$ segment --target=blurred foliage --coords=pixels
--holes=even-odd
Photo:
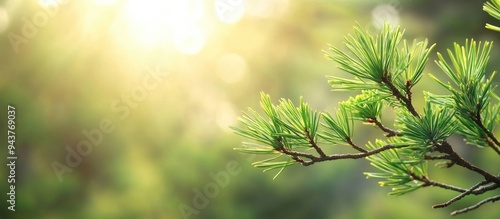
[[[214,181],[209,174],[225,170],[230,161],[236,161],[241,169],[207,206],[192,218],[443,218],[448,211],[429,210],[429,204],[444,201],[438,198],[447,191],[433,190],[390,199],[371,182],[365,180],[361,173],[368,168],[367,164],[344,161],[331,165],[327,163],[308,168],[293,166],[273,182],[271,174],[263,174],[251,167],[252,157],[235,153],[232,149],[240,144],[241,139],[233,135],[227,127],[234,124],[238,109],[250,106],[255,109],[260,90],[276,96],[293,99],[302,96],[316,109],[334,109],[336,103],[347,98],[344,94],[332,93],[323,75],[342,75],[333,62],[326,60],[322,52],[329,44],[338,45],[356,21],[365,27],[373,27],[372,10],[378,6],[392,4],[408,38],[429,38],[430,43],[438,43],[433,51],[442,52],[455,41],[462,42],[466,38],[496,40],[499,34],[484,28],[490,17],[481,10],[482,2],[465,0],[427,1],[325,1],[255,1],[252,13],[249,9],[243,18],[232,25],[219,20],[214,10],[215,0],[204,1],[203,13],[197,21],[205,36],[203,49],[194,54],[181,53],[175,37],[169,32],[171,23],[190,24],[175,17],[167,19],[166,37],[161,39],[155,18],[131,27],[123,14],[129,1],[116,1],[113,5],[96,4],[103,1],[64,1],[57,10],[16,53],[8,37],[9,33],[21,34],[26,21],[45,9],[35,0],[3,0],[0,5],[8,16],[0,15],[0,51],[0,124],[6,124],[6,104],[14,104],[17,109],[17,120],[16,213],[8,211],[5,200],[1,203],[0,218],[182,218],[179,208],[180,203],[193,206],[194,189],[201,190]],[[114,123],[115,131],[104,135],[101,143],[59,182],[51,166],[54,161],[65,163],[67,147],[74,148],[86,138],[81,131],[97,129],[101,120],[108,118]],[[158,67],[164,79],[133,107],[128,107],[130,113],[122,120],[123,112],[114,110],[113,103],[126,106],[122,98],[141,86],[149,71]],[[460,152],[485,169],[496,157],[465,146]],[[499,214],[494,205],[487,205],[480,211],[470,213],[466,217],[491,218]],[[422,85],[416,87],[415,94],[424,89],[441,95],[446,90],[436,86],[424,87],[429,78],[422,77]],[[358,129],[367,139],[353,139],[360,142],[373,138],[369,127]],[[2,178],[0,185],[1,194],[7,194],[7,182]],[[446,172],[433,174],[448,180],[453,176]],[[492,57],[500,57],[499,50],[494,47],[491,53]],[[437,72],[436,66],[431,65],[424,73]],[[500,63],[494,62],[487,68],[499,69]],[[7,176],[7,168],[0,168],[0,176]],[[168,17],[175,12],[167,11],[158,14]],[[148,16],[149,6],[139,18]],[[1,134],[6,132],[6,126],[0,125]],[[452,144],[461,147],[461,138]],[[415,95],[415,101],[422,101],[423,97]],[[472,182],[463,181],[456,184],[468,185]],[[462,204],[474,204],[479,198]],[[1,157],[6,157],[6,150],[2,149]]]

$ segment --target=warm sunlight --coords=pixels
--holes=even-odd
[[[202,0],[189,0],[185,1],[163,0],[128,0],[123,10],[123,14],[129,28],[130,32],[138,43],[147,48],[161,47],[166,43],[172,43],[180,52],[188,54],[195,54],[203,49],[206,35],[200,25],[200,21],[204,13],[205,8]]]
[[[271,218],[381,218],[440,219],[467,212],[458,218],[500,218],[500,93],[498,89],[500,60],[500,0],[420,0],[324,0],[304,1],[282,0],[0,0],[0,126],[3,166],[0,170],[0,189],[3,199],[0,219],[121,218],[187,219],[206,218],[266,219]]]
[[[98,5],[111,5],[115,4],[118,0],[95,0],[95,3]]]
[[[106,22],[109,21],[108,28],[114,41],[131,48],[139,48],[143,51],[163,50],[173,51],[185,54],[198,54],[206,46],[207,38],[213,34],[215,28],[225,25],[233,25],[238,22],[246,15],[256,19],[262,19],[281,16],[288,6],[288,0],[276,0],[272,1],[260,0],[249,1],[239,0],[216,0],[212,1],[196,0],[186,0],[182,1],[170,0],[93,0],[80,5],[88,8],[89,13],[84,22],[84,38],[88,40],[102,33],[96,26],[106,26]],[[60,10],[68,5],[68,0],[37,0],[39,6],[51,11],[51,15],[56,15]]]

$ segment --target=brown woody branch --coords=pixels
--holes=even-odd
[[[469,189],[463,192],[457,196],[444,203],[434,205],[433,208],[441,208],[446,207],[455,202],[470,194],[473,194],[474,191],[481,186],[482,186],[488,183],[487,181],[482,181],[473,186]]]
[[[311,136],[309,130],[305,130],[305,134],[307,138],[309,143],[317,152],[320,156],[321,157],[325,157],[327,156],[322,149],[322,148],[319,147],[315,141]]]
[[[347,136],[346,141],[351,147],[352,147],[360,152],[365,153],[369,152],[367,150],[360,147],[354,144],[350,138],[348,137]]]
[[[389,128],[385,126],[376,118],[367,118],[366,121],[374,124],[383,131],[387,133],[385,136],[388,137],[398,136],[402,136],[402,134],[395,130]]]
[[[486,138],[485,141],[489,147],[490,147],[494,150],[495,150],[496,153],[500,155],[500,149],[496,146],[495,145],[490,139]]]
[[[486,180],[500,184],[500,179],[487,172],[482,169],[475,166],[465,160],[453,150],[451,146],[448,142],[444,141],[441,145],[434,145],[437,146],[437,151],[450,155],[450,160],[461,166],[478,173],[484,176]],[[390,89],[392,93],[397,99],[403,103],[410,113],[419,118],[421,118],[420,116],[413,106],[411,100],[403,95],[394,85],[391,81],[389,72],[386,70],[385,74],[380,80]],[[480,114],[476,114],[476,120],[481,124],[480,126],[484,127],[480,119]],[[489,137],[496,140],[492,134],[490,133]],[[484,128],[487,132],[486,133],[490,132],[485,128]]]
[[[460,210],[455,211],[451,213],[452,216],[470,211],[478,208],[482,205],[489,202],[494,202],[500,200],[500,195],[496,196],[494,196],[483,200],[474,205],[470,206],[466,208],[464,208]]]
[[[438,152],[444,153],[450,156],[450,160],[454,162],[458,165],[475,172],[483,176],[487,181],[497,183],[495,184],[500,184],[500,178],[497,177],[474,165],[465,160],[453,150],[451,146],[447,141],[443,141],[442,143],[436,143],[435,145]]]
[[[337,154],[327,155],[323,157],[301,152],[292,151],[284,147],[280,148],[279,152],[286,154],[290,156],[295,160],[300,163],[304,166],[308,166],[318,162],[322,162],[327,161],[345,159],[358,159],[367,157],[391,149],[405,147],[403,146],[395,146],[389,144],[376,149],[364,152],[359,153]],[[301,158],[306,158],[310,160],[308,162]]]
[[[410,174],[414,180],[416,180],[420,181],[424,183],[423,186],[425,187],[432,186],[439,187],[444,189],[451,190],[459,192],[464,192],[467,190],[462,188],[461,188],[443,183],[442,183],[428,179],[426,176],[419,176],[413,173],[410,173]]]
[[[451,145],[446,141],[434,143],[434,150],[443,154],[434,156],[428,154],[423,158],[426,160],[447,160],[451,162],[449,166],[456,164],[469,170],[477,173],[483,176],[485,180],[478,183],[468,189],[461,188],[451,185],[431,180],[425,176],[420,176],[410,173],[413,179],[424,183],[423,187],[431,186],[459,192],[460,194],[446,202],[432,206],[435,208],[441,208],[446,207],[468,195],[478,195],[496,189],[500,187],[500,177],[491,174],[465,160],[452,149]],[[390,149],[406,147],[407,146],[396,146],[389,144],[373,150],[366,150],[354,144],[350,138],[345,139],[348,144],[354,149],[361,153],[336,154],[326,155],[322,149],[310,135],[306,129],[305,134],[312,148],[316,150],[318,156],[315,155],[291,150],[283,146],[277,150],[282,153],[290,156],[296,161],[304,166],[308,166],[318,162],[345,159],[358,159],[367,157]],[[421,118],[412,103],[410,85],[408,81],[403,94],[392,82],[389,74],[387,70],[381,79],[381,83],[387,86],[394,97],[403,104],[412,115],[418,118]],[[486,133],[489,139],[486,139],[489,146],[493,148],[500,155],[500,142],[495,137],[484,125],[481,121],[479,112],[472,120]],[[366,121],[372,123],[385,132],[387,137],[402,136],[398,131],[388,128],[375,118],[370,118]],[[500,200],[500,196],[494,196],[469,207],[456,211],[452,212],[452,215],[464,213],[475,209],[488,202],[494,202]]]
[[[411,80],[407,80],[405,86],[405,93],[407,94],[409,102],[411,103],[412,101],[412,96],[411,87],[412,85]]]
[[[439,156],[425,156],[425,160],[449,160],[452,162],[448,167],[454,164],[458,164],[458,165],[482,175],[485,179],[485,181],[480,182],[467,190],[430,180],[425,177],[419,177],[413,174],[411,175],[418,180],[424,182],[424,186],[435,186],[447,189],[463,192],[454,198],[445,203],[433,206],[434,208],[445,207],[454,202],[459,200],[465,196],[471,194],[481,194],[487,191],[500,187],[500,178],[491,174],[480,168],[475,166],[464,159],[454,151],[447,141],[445,141],[439,145],[435,144],[436,151],[446,154]],[[412,104],[410,87],[412,86],[408,80],[407,82],[405,91],[408,97],[405,97],[394,85],[391,81],[389,72],[386,70],[385,74],[380,80],[389,88],[391,92],[398,100],[404,104],[408,111],[418,118],[422,118],[416,111]],[[484,125],[481,120],[480,110],[472,120],[485,132],[489,139],[485,139],[490,147],[500,154],[500,142],[496,138]],[[454,212],[450,215],[454,215],[470,211],[479,207],[483,204],[489,202],[493,202],[500,200],[500,196],[496,196],[484,200],[472,206]],[[482,186],[491,182],[493,184],[486,186]],[[377,124],[383,131],[384,127]]]
[[[384,75],[381,79],[381,82],[387,86],[390,90],[392,94],[393,95],[401,102],[402,102],[409,111],[413,115],[416,117],[420,118],[420,116],[416,110],[415,109],[410,99],[404,96],[399,90],[391,81],[390,75],[388,71],[387,69]]]
[[[440,155],[436,156],[426,155],[424,157],[425,160],[451,160],[451,156],[447,155]]]
[[[477,124],[482,131],[485,132],[489,139],[486,139],[486,143],[498,154],[500,155],[500,151],[499,146],[500,148],[500,142],[496,138],[484,125],[481,119],[480,109],[478,109],[474,116],[471,120],[476,124]],[[489,140],[490,138],[491,140],[491,141]],[[495,144],[492,143],[494,142]]]

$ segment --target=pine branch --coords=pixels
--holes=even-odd
[[[446,162],[442,162],[435,165],[439,168],[440,167],[450,168],[456,164],[456,162],[452,160],[451,156],[447,155],[440,155],[436,156],[428,155],[424,155],[424,160],[447,160]]]
[[[479,208],[480,206],[489,202],[494,202],[500,200],[500,195],[496,196],[494,196],[483,200],[474,205],[470,206],[466,208],[464,208],[460,210],[455,211],[451,213],[452,216],[468,212],[475,209]]]
[[[412,94],[411,90],[412,84],[410,80],[407,80],[405,86],[405,93],[407,94],[408,100],[411,104],[412,100]]]
[[[500,2],[497,0],[490,0],[490,1],[485,3],[483,7],[483,10],[493,17],[500,20]],[[500,27],[487,23],[485,27],[488,29],[495,31],[499,31],[500,33]]]
[[[365,153],[369,152],[367,150],[360,147],[353,143],[351,139],[350,138],[346,138],[346,142],[352,147],[360,152]]]
[[[487,186],[483,186],[474,190],[472,193],[472,194],[477,195],[482,194],[489,191],[494,190],[500,187],[500,184],[494,183],[489,183],[491,184]]]
[[[427,47],[427,40],[418,43],[414,41],[413,47],[409,47],[406,40],[402,40],[403,31],[386,24],[379,35],[373,36],[358,25],[354,35],[349,35],[344,43],[349,53],[331,46],[333,53],[326,55],[339,64],[339,68],[354,76],[354,80],[330,76],[329,81],[334,91],[345,90],[359,90],[363,93],[341,103],[340,108],[332,114],[328,112],[318,113],[301,100],[298,108],[290,101],[281,100],[280,105],[272,105],[269,95],[262,95],[261,105],[268,118],[264,118],[252,110],[239,119],[247,126],[247,130],[235,128],[236,133],[254,140],[260,144],[247,143],[239,151],[257,154],[280,154],[277,156],[254,163],[255,167],[266,167],[264,171],[280,168],[280,172],[286,167],[296,163],[306,166],[325,161],[367,158],[379,172],[366,172],[367,178],[381,178],[380,186],[392,186],[391,195],[400,195],[430,186],[461,193],[448,201],[434,206],[432,208],[444,208],[470,195],[477,195],[500,188],[500,176],[496,176],[466,160],[455,151],[446,139],[457,132],[465,136],[468,142],[482,147],[487,145],[500,155],[500,141],[492,134],[493,121],[497,121],[500,108],[488,108],[490,101],[490,94],[494,96],[492,83],[495,71],[488,80],[484,78],[492,42],[479,43],[478,49],[474,40],[466,41],[466,46],[454,45],[454,51],[448,50],[452,66],[438,53],[439,61],[435,61],[456,86],[441,81],[431,75],[439,84],[450,91],[453,95],[432,95],[426,97],[422,115],[418,113],[412,102],[412,88],[420,79],[430,52],[434,45]],[[439,160],[438,166],[449,168],[455,164],[483,176],[484,180],[467,189],[428,179],[427,165],[429,160]],[[375,139],[375,143],[369,142],[364,149],[353,143],[353,120],[365,121],[373,124],[385,133],[386,140]],[[333,154],[327,155],[318,143],[318,138],[334,145],[347,145],[360,153]],[[392,106],[405,108],[396,110],[395,130],[390,128],[381,123],[383,105],[387,102]],[[500,196],[495,196],[484,200],[472,206],[453,212],[452,215],[464,213],[477,208],[485,203],[500,200]],[[314,148],[312,155],[301,151]],[[288,156],[286,161],[274,161]],[[318,130],[318,124],[326,129]],[[495,0],[498,4],[500,9],[500,0]]]
[[[368,118],[366,121],[370,123],[373,123],[383,131],[387,133],[385,136],[388,137],[398,136],[402,136],[402,134],[395,130],[389,128],[385,126],[376,118]]]
[[[386,71],[382,78],[381,77],[381,82],[387,86],[390,90],[391,92],[396,98],[397,99],[404,104],[404,106],[408,109],[411,114],[418,118],[420,118],[420,116],[416,110],[415,109],[410,99],[409,99],[403,95],[391,81],[390,75],[387,69],[384,71]]]
[[[480,109],[476,111],[478,112],[474,115],[476,116],[472,118],[472,121],[479,126],[481,130],[485,132],[488,137],[496,144],[496,146],[488,140],[486,140],[486,142],[491,148],[495,150],[496,153],[500,155],[500,149],[497,147],[500,147],[500,143],[496,138],[484,125],[481,119]]]
[[[475,190],[481,186],[486,184],[489,182],[485,181],[481,181],[467,190],[462,192],[462,193],[455,197],[444,203],[438,204],[431,207],[436,208],[441,208],[446,207],[455,202],[470,194],[473,194],[474,190]]]
[[[323,148],[320,148],[311,136],[309,131],[307,130],[305,130],[305,134],[311,147],[313,147],[321,157],[325,157],[327,156],[322,149]]]
[[[419,176],[413,173],[410,173],[413,179],[420,181],[424,183],[423,187],[432,186],[439,187],[445,189],[460,192],[464,192],[467,190],[462,188],[461,188],[443,183],[431,180],[424,176]]]
[[[283,147],[283,148],[278,149],[279,152],[289,155],[293,157],[301,158],[301,157],[310,159],[308,160],[310,161],[303,161],[305,160],[300,161],[296,160],[304,166],[308,166],[318,162],[346,159],[358,159],[367,157],[388,150],[396,148],[401,148],[405,146],[403,146],[385,145],[385,146],[372,150],[361,153],[336,154],[328,155],[324,157],[318,157],[311,154],[309,154],[301,152],[293,151]]]
[[[444,153],[449,155],[452,161],[453,161],[458,165],[475,172],[483,176],[487,181],[492,182],[499,184],[500,184],[500,178],[499,178],[472,164],[465,160],[453,150],[450,144],[446,141],[444,141],[444,142],[440,144],[436,144],[437,151]]]
[[[432,206],[434,208],[443,208],[448,206],[455,202],[460,200],[464,197],[471,194],[475,195],[479,195],[485,193],[485,192],[493,190],[499,187],[499,185],[497,184],[491,184],[488,186],[483,186],[489,183],[488,181],[481,181],[467,190],[463,190],[462,193],[446,202]]]
[[[450,160],[452,159],[450,155],[441,155],[437,156],[425,155],[424,158],[426,160]]]
[[[493,149],[496,153],[500,155],[500,149],[496,146],[495,145],[490,139],[485,139],[486,144]]]

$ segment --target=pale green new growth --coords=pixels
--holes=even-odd
[[[420,188],[426,184],[414,179],[417,176],[422,178],[427,176],[427,163],[422,161],[422,157],[414,157],[412,148],[402,149],[398,150],[391,150],[385,151],[373,156],[367,157],[373,167],[377,168],[380,172],[374,173],[370,172],[364,173],[369,178],[380,178],[383,180],[379,182],[379,186],[389,186],[393,187],[389,195],[402,195]],[[369,148],[374,149],[388,144],[381,140],[376,140],[375,145],[370,142],[366,145]],[[393,138],[387,141],[389,144],[402,146],[407,144],[397,138]]]
[[[483,10],[493,17],[499,20],[500,20],[500,0],[490,0],[490,1],[485,3],[483,7]],[[491,30],[498,31],[500,32],[500,27],[494,25],[488,24],[486,24],[486,28]]]

